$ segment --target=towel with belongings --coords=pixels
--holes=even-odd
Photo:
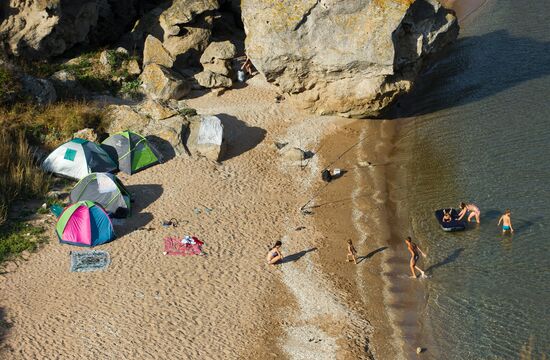
[[[166,237],[164,240],[164,255],[177,255],[181,256],[194,255],[199,255],[203,256],[207,254],[205,254],[202,249],[204,242],[200,241],[197,237],[191,236],[186,236],[182,239],[175,237]]]

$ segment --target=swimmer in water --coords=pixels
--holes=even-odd
[[[514,231],[512,226],[511,217],[511,211],[510,209],[506,209],[504,214],[501,216],[497,225],[498,227],[502,222],[502,233],[505,234],[509,230],[512,234]]]
[[[417,266],[416,265],[419,258],[419,253],[423,255],[423,257],[426,257],[426,255],[412,240],[410,236],[405,239],[406,245],[407,243],[408,250],[411,254],[410,263],[410,267],[412,274],[411,278],[417,278],[416,272],[415,269],[421,272],[421,277],[426,277],[425,272]]]
[[[480,211],[478,207],[476,205],[472,204],[466,204],[462,201],[460,204],[461,212],[460,210],[459,216],[457,220],[460,221],[468,212],[469,214],[467,219],[469,223],[474,216],[475,218],[477,223],[480,223]]]

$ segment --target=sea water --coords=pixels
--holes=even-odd
[[[456,359],[517,359],[530,352],[533,359],[539,359],[543,354],[550,355],[550,1],[488,0],[477,12],[464,21],[459,39],[431,67],[426,69],[414,93],[400,104],[401,116],[414,117],[400,130],[400,136],[409,142],[410,160],[407,165],[407,200],[414,237],[421,247],[428,251],[429,258],[423,264],[432,276],[425,282],[427,303],[421,315],[420,331],[430,332],[433,347],[426,352],[425,358]],[[462,201],[476,204],[481,210],[481,224],[469,226],[464,232],[446,233],[440,229],[433,212],[440,208],[456,207]],[[514,233],[503,235],[497,223],[505,208],[511,208]]]

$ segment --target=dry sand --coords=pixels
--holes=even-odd
[[[219,97],[199,94],[188,103],[202,114],[214,114],[222,117],[229,146],[225,162],[216,164],[204,158],[179,157],[131,176],[120,175],[136,199],[132,217],[115,227],[119,237],[114,241],[98,248],[110,252],[112,263],[106,272],[69,273],[69,252],[80,248],[58,244],[53,231],[53,224],[49,224],[50,243],[8,272],[0,275],[0,336],[0,358],[21,359],[298,359],[355,359],[367,357],[367,336],[372,330],[359,310],[348,307],[342,293],[333,289],[326,273],[321,272],[319,265],[326,239],[311,217],[302,215],[299,209],[320,182],[316,157],[302,170],[299,163],[286,163],[273,144],[277,140],[314,151],[322,138],[350,121],[333,117],[318,117],[296,110],[287,102],[275,103],[275,90],[257,75],[245,87],[229,91]],[[208,257],[176,257],[163,255],[163,236],[194,234],[207,243]],[[265,265],[267,246],[282,237],[287,261],[274,269]],[[177,228],[160,227],[161,220],[170,218],[190,222]],[[204,211],[205,206],[214,209],[209,213]],[[194,208],[203,210],[195,215]]]

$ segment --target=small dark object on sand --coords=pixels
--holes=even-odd
[[[276,142],[274,143],[278,150],[279,150],[285,147],[288,143],[284,143]]]
[[[304,227],[306,226],[300,226],[296,228],[295,231],[300,231],[306,228]]]
[[[332,180],[332,176],[330,172],[330,170],[326,169],[324,170],[323,170],[321,174],[322,178],[322,180],[326,182],[330,182]]]

